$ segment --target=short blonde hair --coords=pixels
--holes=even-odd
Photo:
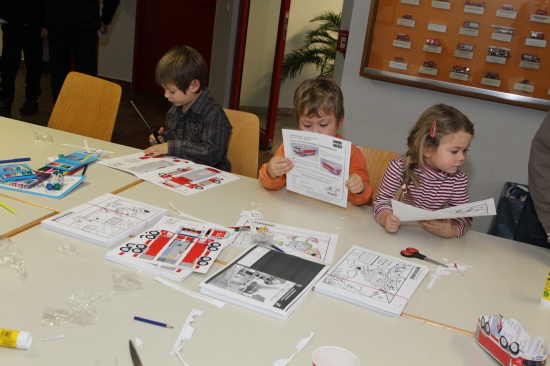
[[[340,88],[332,78],[320,76],[316,78],[304,80],[297,88],[294,95],[294,107],[296,120],[299,121],[300,116],[315,116],[320,117],[321,111],[326,115],[333,114],[338,122],[342,120],[344,116],[343,94]]]
[[[167,85],[173,84],[180,90],[185,93],[193,80],[198,80],[200,84],[199,88],[197,92],[201,92],[206,85],[208,73],[208,70],[206,62],[199,52],[188,46],[176,46],[171,49],[161,58],[157,64],[155,72],[155,77],[157,84],[163,87]]]

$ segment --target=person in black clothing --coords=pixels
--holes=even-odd
[[[25,84],[26,82],[25,101],[19,110],[22,115],[32,114],[38,110],[38,99],[41,94],[40,82],[42,71],[43,38],[48,34],[44,26],[44,12],[45,0],[0,0],[0,16],[5,22],[1,27],[3,32],[2,39],[3,43],[2,52],[2,59],[0,65],[1,80],[0,85],[0,116],[11,117],[11,112],[15,90],[15,81],[21,61],[21,54],[23,51],[26,70]]]
[[[47,0],[45,11],[45,20],[48,31],[49,51],[49,57],[51,72],[51,80],[52,96],[55,103],[67,74],[71,71],[71,60],[73,61],[75,71],[90,75],[96,76],[98,71],[97,58],[98,36],[102,33],[106,33],[119,4],[121,0],[103,0],[100,14],[98,0]]]

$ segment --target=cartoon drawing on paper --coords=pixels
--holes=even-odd
[[[461,215],[476,214],[475,216],[481,216],[488,215],[490,214],[488,205],[484,204],[478,204],[480,205],[475,205],[465,208],[453,209],[452,207],[447,210],[451,214]]]
[[[151,211],[147,208],[135,205],[130,202],[113,197],[105,201],[98,205],[91,205],[82,209],[82,211],[76,212],[71,212],[56,219],[57,223],[63,225],[85,232],[91,233],[99,237],[108,238],[113,237],[129,228],[135,227],[151,216]]]
[[[385,258],[376,254],[358,251],[352,251],[346,259],[326,277],[323,283],[388,304],[392,303],[401,288],[416,267],[405,263],[395,261],[390,258]]]
[[[270,243],[288,253],[305,258],[311,258],[328,263],[332,263],[335,248],[338,238],[338,234],[320,232],[277,224],[258,220],[254,220],[252,225],[247,217],[241,217],[236,226],[239,227],[256,227],[258,233],[265,234],[265,237],[272,238]],[[231,245],[247,247],[254,244],[255,237],[250,232],[240,231]]]

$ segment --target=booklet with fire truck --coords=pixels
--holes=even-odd
[[[115,244],[153,223],[166,214],[169,210],[111,194],[106,194],[46,219],[41,222],[43,227],[106,247],[110,247]]]
[[[193,272],[206,273],[222,250],[233,240],[233,230],[221,226],[217,227],[201,223],[165,216],[160,219],[156,224],[127,241],[117,246],[105,255],[106,259],[138,270],[172,280],[182,281]]]
[[[314,285],[326,271],[328,267],[324,264],[259,246],[254,246],[243,254],[200,284],[200,291],[207,295],[272,316],[282,319],[286,319],[304,299]]]
[[[393,316],[400,316],[404,308],[416,289],[428,272],[427,266],[402,259],[386,255],[357,246],[352,246],[347,252],[337,263],[315,286],[314,290],[343,300]]]
[[[475,341],[502,365],[519,365],[542,366],[546,364],[548,353],[547,346],[543,337],[532,338],[525,330],[522,324],[512,318],[507,321],[502,315],[498,314],[494,316],[479,316],[477,320],[477,326],[475,336]]]
[[[286,186],[288,190],[305,195],[343,207],[347,207],[348,190],[344,183],[349,179],[349,170],[351,151],[351,142],[334,137],[321,134],[294,130],[282,129],[285,157],[292,159],[294,166],[286,175]]]
[[[127,172],[149,182],[184,195],[191,195],[239,179],[238,176],[207,166],[194,163],[188,160],[166,155],[150,156],[141,152],[116,158],[101,160],[99,164]]]

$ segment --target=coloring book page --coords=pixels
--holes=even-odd
[[[317,291],[396,316],[400,315],[403,309],[417,287],[428,272],[428,266],[411,262],[394,257],[385,255],[354,245],[321,280],[315,287]]]
[[[211,189],[223,184],[239,179],[237,176],[205,165],[196,164],[188,160],[182,159],[176,157],[160,155],[158,156],[144,155],[142,152],[121,157],[104,160],[99,163],[103,165],[128,172],[146,181],[187,196],[206,190]]]
[[[270,244],[284,252],[290,254],[305,258],[312,259],[326,263],[332,263],[334,254],[338,239],[338,234],[320,232],[268,222],[259,219],[255,219],[252,226],[248,217],[241,217],[235,227],[256,227],[257,231],[268,235],[272,240]],[[255,245],[253,236],[247,235],[247,230],[240,230],[232,244],[238,246],[248,246]]]
[[[128,237],[141,229],[154,222],[167,213],[166,209],[154,206],[111,194],[106,194],[42,221],[43,226],[50,229],[104,246],[110,246],[123,239]]]
[[[286,189],[343,207],[347,207],[348,190],[344,183],[349,179],[349,170],[351,151],[351,142],[323,134],[282,129],[285,157],[292,159],[294,166],[286,175]]]
[[[441,219],[482,216],[496,215],[494,199],[493,198],[471,203],[463,204],[451,207],[433,211],[421,209],[392,199],[392,202],[393,213],[402,221],[434,220]]]

